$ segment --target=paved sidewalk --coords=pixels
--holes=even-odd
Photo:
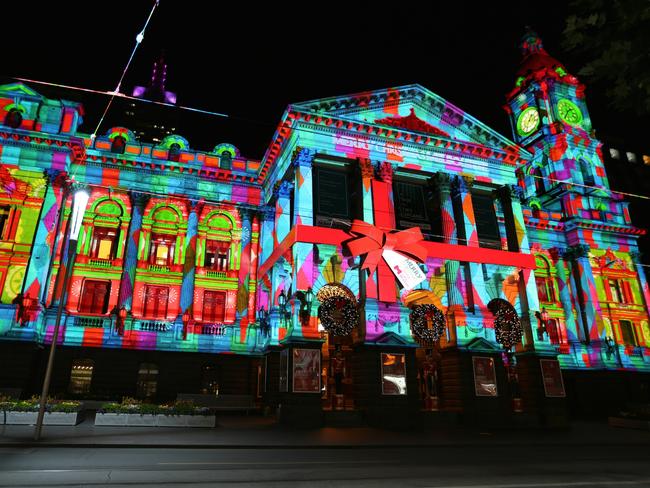
[[[33,441],[34,426],[0,425],[0,447],[37,446],[54,447],[201,448],[229,448],[233,449],[254,448],[317,448],[444,447],[518,445],[567,445],[650,446],[650,432],[609,427],[606,423],[574,422],[568,430],[519,429],[515,430],[493,430],[455,426],[431,427],[416,431],[396,431],[364,427],[344,428],[294,429],[278,424],[274,418],[255,416],[222,416],[217,418],[217,426],[213,428],[117,427],[94,426],[94,414],[90,413],[82,423],[74,427],[64,426],[44,426],[41,441]]]

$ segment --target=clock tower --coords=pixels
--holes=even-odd
[[[514,89],[508,94],[505,108],[510,118],[515,141],[533,154],[533,159],[519,170],[527,196],[547,201],[546,194],[562,185],[569,183],[583,195],[594,194],[594,188],[605,190],[609,188],[600,151],[601,144],[595,137],[585,99],[585,87],[575,76],[571,75],[563,64],[548,54],[536,33],[529,29],[523,37],[520,45],[522,60],[518,70]]]

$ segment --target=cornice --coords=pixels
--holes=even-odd
[[[314,127],[321,133],[339,134],[355,137],[361,136],[372,141],[384,144],[391,141],[398,142],[408,147],[426,147],[431,150],[455,155],[462,154],[501,165],[510,169],[527,162],[529,158],[523,158],[519,151],[510,152],[472,142],[446,138],[429,134],[414,132],[402,129],[330,116],[324,116],[312,113],[292,110],[288,113],[286,118],[279,128],[274,141],[263,159],[263,164],[258,181],[263,181],[280,153],[283,146],[288,139],[292,130],[299,124]]]

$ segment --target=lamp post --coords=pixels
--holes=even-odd
[[[67,266],[65,270],[64,279],[57,312],[47,366],[39,405],[39,409],[34,436],[34,440],[39,440],[42,428],[50,382],[51,378],[60,324],[63,308],[67,298],[67,290],[69,281],[71,276],[77,249],[77,243],[82,224],[85,211],[90,195],[88,189],[82,186],[77,186],[73,193],[73,206],[69,226],[67,260]]]
[[[264,337],[268,336],[270,332],[269,316],[269,312],[262,307],[258,310],[258,318],[261,332]]]
[[[182,336],[183,340],[186,340],[187,336],[187,331],[189,322],[191,317],[190,316],[189,310],[186,310],[182,315],[183,331]]]
[[[284,290],[283,289],[278,297],[278,303],[280,315],[281,322],[284,323],[286,318],[286,309],[287,297]]]
[[[547,327],[549,318],[549,314],[543,306],[541,313],[536,311],[536,314],[540,321],[537,331],[538,340],[542,342],[544,332],[548,333]]]
[[[119,310],[117,315],[118,319],[118,335],[123,336],[124,334],[124,330],[125,320],[127,315],[127,311],[124,305],[123,304]]]

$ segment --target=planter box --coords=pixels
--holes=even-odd
[[[608,422],[610,426],[616,427],[636,429],[646,430],[650,430],[650,421],[646,420],[642,420],[629,418],[617,417],[609,417]]]
[[[95,426],[147,426],[170,427],[215,427],[216,416],[188,415],[144,415],[136,414],[102,413],[97,413],[95,419]]]
[[[70,413],[60,412],[46,412],[44,417],[43,424],[46,425],[56,425],[73,426],[79,424],[82,418],[81,412],[74,412]],[[5,425],[35,425],[38,417],[38,412],[23,412],[7,411],[5,415]]]

